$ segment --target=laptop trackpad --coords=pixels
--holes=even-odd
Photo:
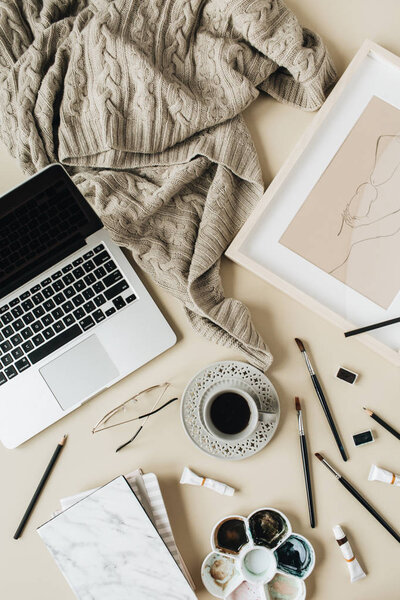
[[[111,381],[118,376],[119,372],[95,334],[92,335],[40,369],[41,374],[63,410],[67,410],[78,403],[100,391]]]

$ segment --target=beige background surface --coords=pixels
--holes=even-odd
[[[89,430],[102,414],[148,384],[170,379],[182,387],[204,365],[222,359],[241,359],[240,355],[205,341],[189,328],[178,302],[153,285],[145,276],[144,280],[180,338],[175,347],[16,450],[0,449],[1,494],[0,501],[0,597],[9,600],[71,600],[73,595],[35,531],[58,506],[59,498],[103,483],[138,466],[158,474],[178,545],[198,587],[199,600],[211,598],[202,586],[199,575],[200,563],[209,549],[209,535],[216,520],[230,513],[246,514],[263,505],[276,506],[290,517],[294,530],[309,537],[318,553],[315,570],[307,581],[307,598],[318,600],[396,600],[400,598],[399,545],[344,489],[315,458],[311,463],[316,501],[317,529],[309,527],[293,397],[299,395],[303,403],[311,452],[322,451],[371,501],[400,531],[399,503],[400,490],[366,480],[371,462],[400,473],[399,442],[372,422],[361,410],[367,404],[400,428],[400,371],[354,339],[345,341],[341,331],[237,265],[224,261],[222,271],[226,293],[246,302],[261,333],[269,343],[275,359],[268,374],[280,394],[282,417],[278,432],[269,446],[252,458],[236,463],[221,462],[200,452],[185,435],[180,423],[178,404],[153,417],[134,446],[116,455],[114,449],[132,429],[114,430],[93,436]],[[367,36],[400,55],[400,6],[397,0],[335,0],[289,0],[288,5],[295,10],[303,24],[318,31],[326,41],[340,74]],[[246,118],[258,150],[266,184],[270,181],[313,117],[262,96],[246,112]],[[311,347],[314,362],[326,391],[351,458],[346,465],[339,457],[300,354],[293,340],[296,335]],[[21,539],[15,542],[11,537],[61,434],[69,433],[68,443]],[[342,523],[368,575],[364,580],[351,585],[343,558],[333,538],[331,526]],[[177,484],[184,464],[236,487],[239,491],[230,499],[206,490]],[[2,150],[0,164],[0,192],[24,179],[15,162]],[[362,374],[354,387],[333,378],[339,363]],[[361,448],[352,447],[351,435],[372,426],[377,442]]]

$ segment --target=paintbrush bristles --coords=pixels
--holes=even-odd
[[[363,410],[370,416],[374,415],[373,414],[373,411],[372,411],[365,407],[363,407]]]
[[[295,406],[297,411],[301,411],[301,406],[300,401],[298,397],[295,397]]]
[[[320,461],[324,461],[324,460],[323,456],[319,453],[315,453],[315,455]]]
[[[305,348],[303,343],[299,338],[295,338],[295,341],[298,347],[301,352],[305,352]]]

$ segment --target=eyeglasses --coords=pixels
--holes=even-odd
[[[165,383],[151,386],[141,391],[121,404],[105,414],[96,424],[92,429],[92,434],[130,422],[142,419],[146,419],[143,423],[129,440],[117,448],[116,451],[117,452],[132,442],[133,442],[143,428],[150,416],[158,412],[179,398],[176,397],[169,400],[161,406],[157,408],[157,406],[171,384],[167,382]],[[158,388],[162,388],[153,406],[150,411],[142,415],[140,415],[109,424],[108,424],[111,418],[120,413],[124,413],[129,405],[137,403],[141,397]]]

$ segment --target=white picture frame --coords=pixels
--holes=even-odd
[[[400,316],[400,291],[387,309],[383,308],[282,245],[279,240],[303,203],[333,158],[373,96],[377,96],[400,110],[400,58],[370,40],[366,40],[349,65],[309,127],[268,188],[249,218],[226,251],[226,256],[275,286],[345,331]],[[379,329],[357,336],[360,341],[395,364],[400,365],[400,324]]]

